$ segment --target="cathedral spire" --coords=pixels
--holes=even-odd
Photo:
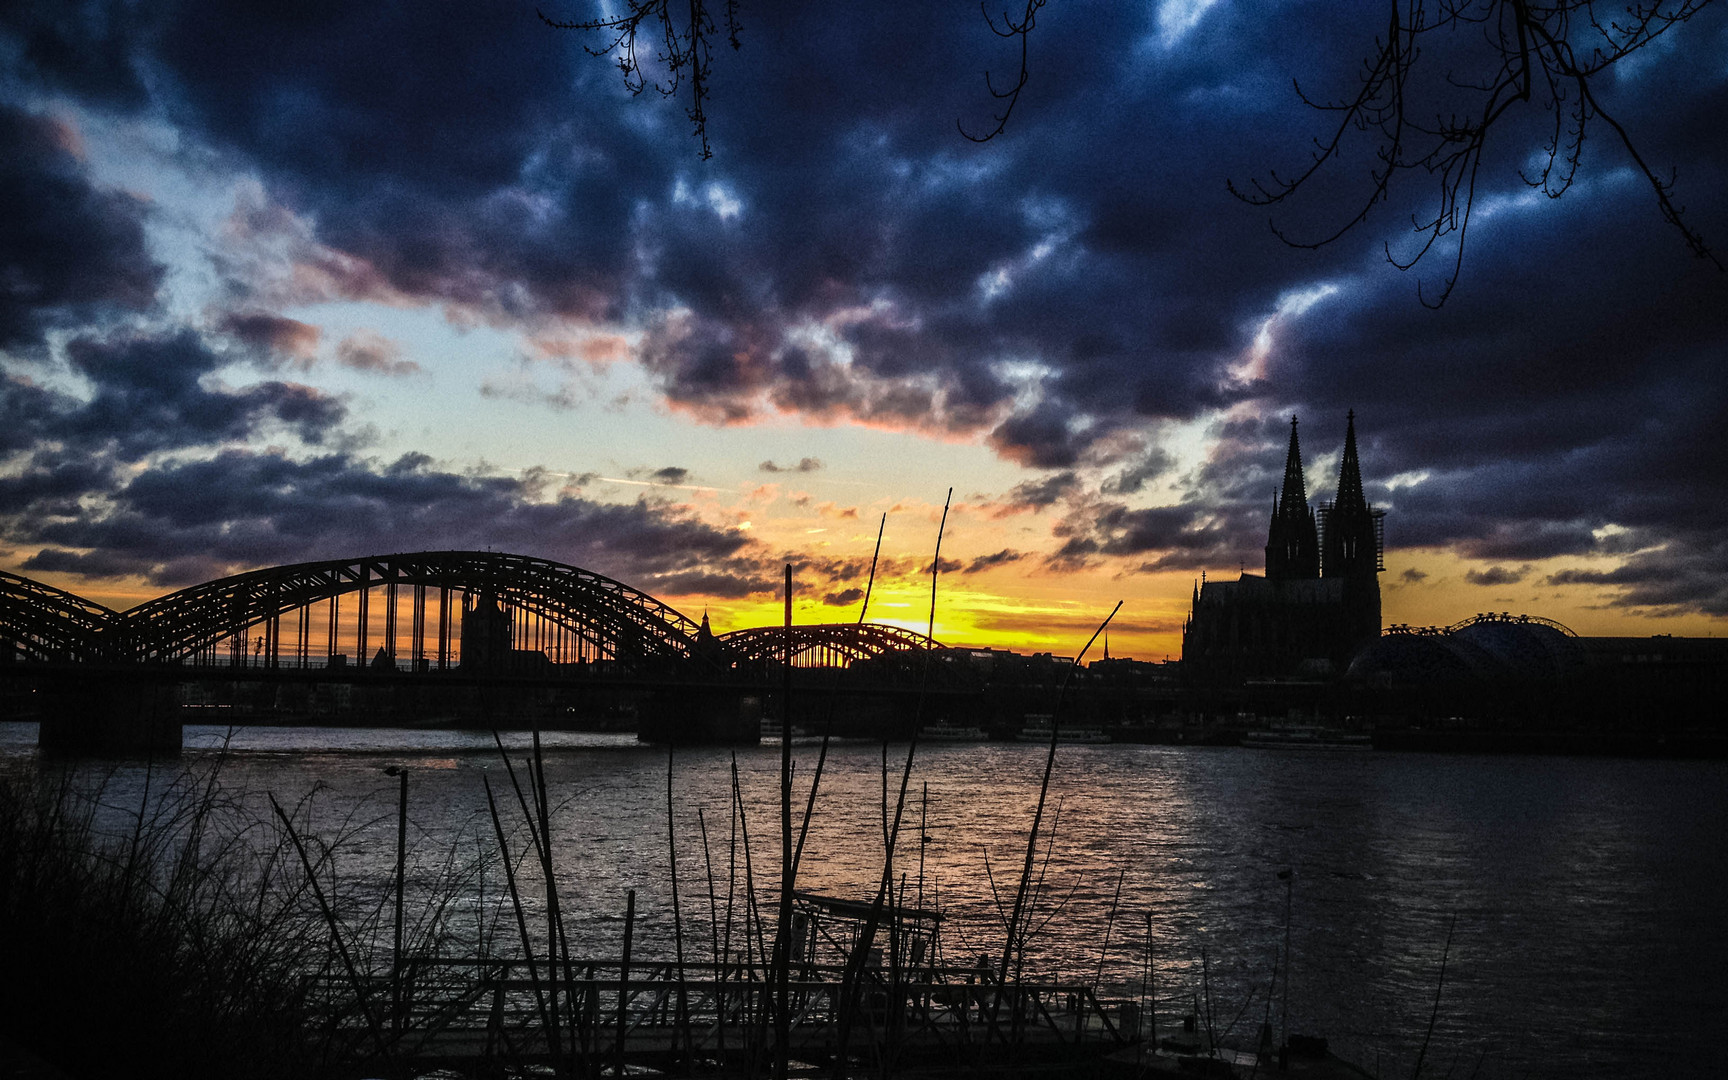
[[[1354,415],[1351,409],[1347,415],[1347,429],[1335,504],[1335,508],[1346,508],[1353,512],[1368,509],[1363,489],[1354,426]]]
[[[1307,505],[1298,434],[1298,419],[1294,414],[1291,418],[1291,430],[1280,505],[1287,508],[1294,503],[1304,514],[1307,510]]]
[[[1266,577],[1273,580],[1316,578],[1320,571],[1320,552],[1315,518],[1306,497],[1298,433],[1298,419],[1292,415],[1290,439],[1282,488],[1275,501],[1266,550]]]
[[[1381,570],[1380,512],[1374,511],[1365,499],[1354,427],[1353,410],[1348,414],[1346,437],[1335,499],[1324,511],[1323,576],[1330,577],[1360,575],[1371,577]]]

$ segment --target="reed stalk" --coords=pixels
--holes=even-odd
[[[780,777],[781,866],[778,911],[772,970],[775,986],[775,1018],[776,1048],[774,1072],[775,1080],[786,1080],[789,1060],[790,1008],[789,980],[793,874],[792,795],[792,743],[793,579],[791,563],[786,563],[784,573],[784,627],[785,637],[783,667],[781,760]]]
[[[1104,970],[1111,937],[1118,910],[1126,869],[1126,863],[1120,869],[1110,910],[1107,920],[1106,933],[1101,947],[1097,974],[1094,982],[1095,986],[1102,983]]]
[[[632,951],[635,911],[636,890],[630,888],[627,892],[627,903],[623,937],[617,1009],[614,1077],[625,1077],[625,1055],[626,1051],[628,990]]]
[[[794,882],[799,869],[830,744],[837,700],[835,693],[847,669],[842,667],[836,673],[828,698],[829,706],[822,738],[793,858],[792,870]],[[881,518],[864,596],[857,621],[861,626],[865,621],[877,568],[886,517],[885,512]]]
[[[1035,859],[1037,842],[1046,804],[1057,750],[1062,709],[1073,674],[1093,644],[1104,631],[1123,604],[1119,601],[1071,663],[1059,688],[1056,704],[1051,717],[1051,734],[1032,825],[1028,838],[1021,875],[1009,921],[1009,930],[1004,947],[1001,968],[1004,980],[1010,970],[1018,948],[1023,950],[1023,943],[1017,943]],[[1014,1014],[1018,1018],[1019,1010],[1017,1001]],[[1000,1008],[1000,994],[997,1003]]]
[[[666,793],[669,870],[673,909],[675,956],[678,978],[677,1032],[681,1034],[685,1043],[686,1065],[690,1065],[691,1044],[690,1039],[683,932],[679,888],[673,799],[674,759],[673,745],[669,740],[667,751]]]
[[[931,596],[920,687],[914,714],[914,720],[891,827],[886,830],[883,870],[870,909],[843,974],[840,995],[842,1012],[838,1025],[838,1049],[835,1056],[835,1075],[837,1079],[844,1071],[853,1011],[860,979],[879,924],[885,900],[891,898],[894,869],[894,858],[910,775],[915,760],[933,642],[933,628],[940,568],[940,553],[952,496],[951,487],[946,495],[931,566]],[[886,808],[886,773],[884,779],[884,812]]]
[[[1207,950],[1203,947],[1201,951],[1202,967],[1202,988],[1205,1005],[1204,1017],[1208,1038],[1208,1056],[1217,1056],[1217,1039],[1214,1021],[1212,996],[1209,975],[1209,960]]]
[[[1443,951],[1430,1018],[1412,1073],[1412,1080],[1418,1080],[1433,1033],[1439,1012],[1447,965],[1456,922],[1456,913],[1449,922],[1447,935]]]
[[[391,1048],[371,1007],[365,985],[348,950],[340,925],[317,879],[316,872],[302,841],[288,816],[271,793],[269,802],[293,844],[306,873],[360,1008],[381,1055],[387,1062],[391,1056]]]
[[[399,782],[397,842],[395,874],[392,963],[391,972],[392,1020],[394,1038],[400,1040],[403,1027],[403,931],[408,789],[408,770],[393,766],[386,772],[396,774]]]
[[[546,997],[540,983],[537,966],[512,859],[492,788],[488,777],[482,774],[482,780],[499,850],[506,876],[506,886],[509,893],[533,995],[544,1026],[550,1031],[551,1026]],[[548,978],[555,978],[555,973],[549,969]]]
[[[726,1003],[724,990],[726,965],[720,942],[720,923],[711,852],[703,807],[698,807],[698,818],[703,847],[710,912],[711,961],[714,966],[716,1014],[716,1042],[719,1055],[724,1061],[725,1051],[725,1025]]]
[[[563,959],[562,972],[568,990],[572,981],[568,943],[565,937],[551,847],[549,790],[545,775],[540,733],[536,728],[532,733],[532,752],[529,769],[534,805],[539,825],[537,850],[543,881],[547,923],[549,976],[548,981],[548,1013],[552,1021],[547,1033],[550,1058],[556,1061],[564,1054],[561,1007],[559,1001],[559,959]],[[572,1039],[572,1064],[574,1068],[576,1049]]]

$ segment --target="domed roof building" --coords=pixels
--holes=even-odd
[[[1352,681],[1398,686],[1433,685],[1505,680],[1538,681],[1558,679],[1585,668],[1590,658],[1573,632],[1557,622],[1536,616],[1487,613],[1448,627],[1414,628],[1397,624],[1360,650],[1350,662],[1346,675]]]

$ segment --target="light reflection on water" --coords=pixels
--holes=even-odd
[[[1165,1013],[1201,994],[1203,952],[1220,1025],[1243,1012],[1237,1033],[1247,1040],[1266,1011],[1266,987],[1284,932],[1285,888],[1276,871],[1292,867],[1290,1029],[1326,1035],[1345,1054],[1388,1075],[1406,1074],[1429,1017],[1447,925],[1457,919],[1428,1068],[1482,1076],[1728,1074],[1728,933],[1721,922],[1728,875],[1728,764],[1102,746],[1061,749],[1046,819],[1056,835],[1038,854],[1043,886],[1028,967],[1042,974],[1091,978],[1101,970],[1107,994],[1140,992],[1149,924],[1156,994]],[[489,732],[243,728],[226,742],[223,728],[187,728],[188,764],[221,763],[229,787],[305,802],[315,828],[361,826],[344,852],[343,875],[388,880],[393,860],[396,781],[381,770],[394,764],[410,768],[413,873],[429,881],[449,851],[492,847],[481,776],[510,791]],[[667,869],[666,750],[639,746],[631,736],[549,733],[544,738],[563,902],[589,955],[618,953],[626,890],[638,889],[636,956],[670,956],[672,931]],[[991,884],[1012,894],[1044,764],[1041,747],[993,744],[922,746],[911,778],[899,867],[908,900],[938,904],[946,914],[946,960],[963,963],[1002,950],[1002,916]],[[851,743],[832,748],[799,887],[840,896],[867,896],[881,870],[884,788],[880,745]],[[687,942],[706,943],[708,899],[699,807],[724,897],[732,754],[694,747],[675,752],[673,814]],[[778,747],[763,746],[737,754],[757,885],[770,890],[778,872]],[[0,724],[0,751],[13,766],[33,758],[34,726]],[[138,797],[143,764],[115,768],[105,794],[117,805]],[[799,745],[796,790],[805,791],[818,748]],[[905,746],[890,747],[888,800],[895,798]],[[513,751],[526,749],[527,735],[504,736]]]

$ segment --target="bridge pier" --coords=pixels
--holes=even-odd
[[[761,700],[756,694],[740,690],[710,687],[673,687],[658,688],[641,700],[638,707],[638,737],[641,742],[686,745],[754,745],[760,740]]]
[[[166,680],[104,673],[43,680],[38,688],[39,747],[46,752],[74,755],[125,757],[151,755],[178,755],[182,748],[182,728],[175,684]]]

